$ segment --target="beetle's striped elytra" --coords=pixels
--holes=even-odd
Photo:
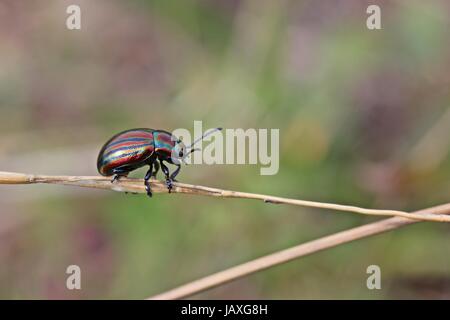
[[[154,152],[154,148],[153,133],[151,129],[132,129],[120,133],[114,136],[104,145],[99,154],[97,162],[97,167],[100,174],[107,176],[115,174],[117,169],[124,165],[133,166],[143,166],[148,157]]]

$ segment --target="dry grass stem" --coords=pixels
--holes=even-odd
[[[174,187],[171,193],[178,193],[226,198],[236,198],[261,200],[266,203],[279,204],[287,204],[305,207],[309,207],[356,213],[366,215],[381,216],[402,217],[415,220],[439,222],[450,222],[450,217],[445,215],[430,213],[421,214],[392,210],[368,209],[354,206],[286,198],[259,194],[233,191],[182,183],[173,183]],[[138,179],[122,178],[114,183],[111,183],[111,177],[91,176],[60,176],[38,175],[8,172],[0,172],[0,184],[32,184],[37,183],[54,184],[75,186],[111,190],[120,192],[141,193],[146,193],[144,183],[142,179]],[[152,180],[151,185],[153,193],[168,193],[167,189],[164,182],[156,180]]]

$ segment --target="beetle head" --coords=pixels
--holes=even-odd
[[[171,157],[172,162],[176,164],[181,164],[182,161],[184,164],[184,159],[185,159],[188,153],[187,148],[183,142],[181,141],[183,140],[178,139],[176,142],[176,143],[172,150]]]

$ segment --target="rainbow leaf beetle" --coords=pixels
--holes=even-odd
[[[115,135],[104,144],[99,153],[97,160],[97,168],[99,173],[104,176],[113,176],[111,182],[113,183],[121,177],[126,177],[130,172],[148,164],[149,168],[144,178],[144,182],[147,194],[150,198],[152,194],[149,181],[151,177],[156,177],[160,167],[165,175],[166,183],[169,193],[171,192],[173,182],[180,171],[181,164],[189,154],[199,149],[192,148],[194,145],[205,137],[222,128],[216,128],[211,130],[195,141],[188,147],[179,139],[167,131],[147,128],[138,128],[123,131]],[[175,165],[177,168],[171,175],[168,168],[163,162]]]

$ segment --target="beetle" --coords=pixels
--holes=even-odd
[[[199,149],[192,148],[194,145],[205,137],[222,128],[216,128],[211,130],[195,141],[188,147],[179,139],[167,131],[147,128],[137,128],[123,131],[113,136],[104,144],[99,153],[97,160],[97,168],[99,173],[104,176],[113,176],[111,182],[113,183],[122,177],[127,177],[130,172],[148,164],[149,168],[144,178],[144,183],[148,197],[152,197],[152,193],[149,181],[151,177],[155,177],[161,167],[166,179],[166,185],[170,194],[173,187],[172,183],[180,171],[181,165],[189,154]],[[163,162],[175,165],[177,168],[171,175],[168,168]]]

